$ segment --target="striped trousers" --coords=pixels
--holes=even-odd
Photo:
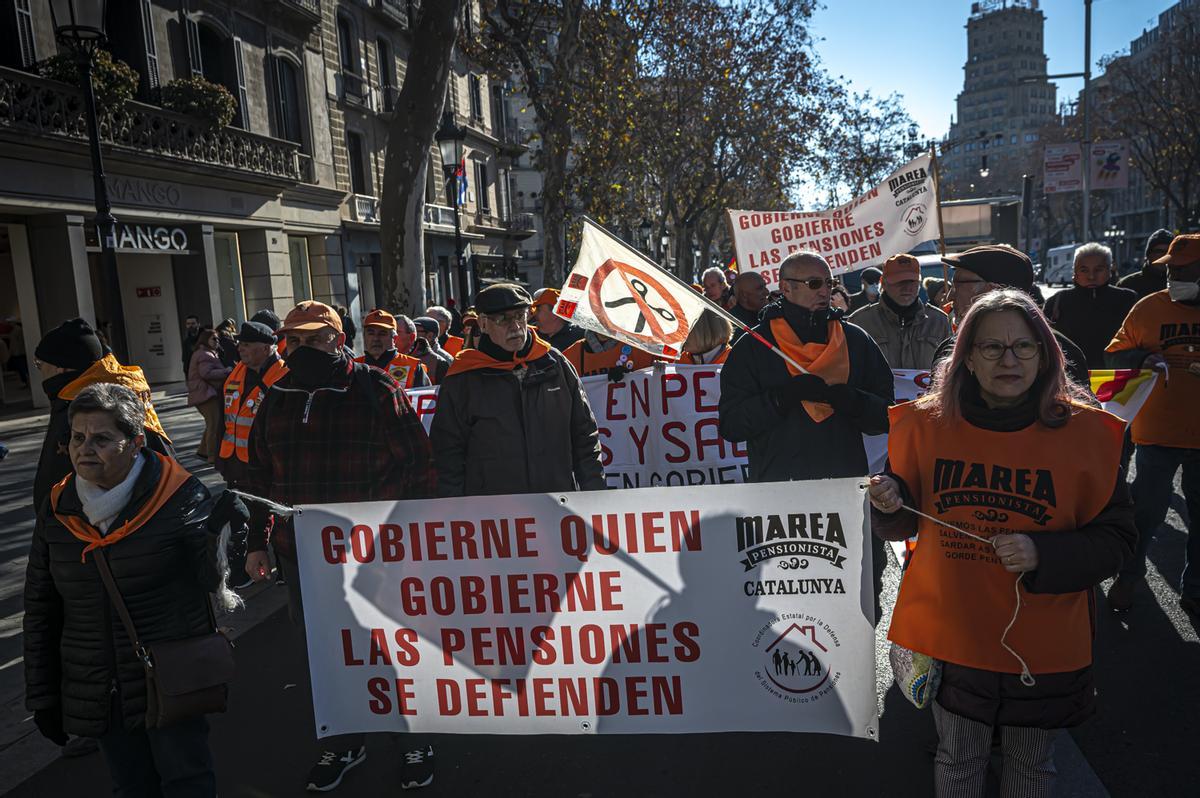
[[[935,793],[938,798],[985,798],[987,773],[993,742],[993,727],[948,711],[934,700],[932,709],[939,738],[934,770]],[[1060,731],[1026,727],[1002,726],[1000,730],[1003,759],[1000,798],[1049,798],[1052,793],[1056,773],[1053,756],[1055,740]]]

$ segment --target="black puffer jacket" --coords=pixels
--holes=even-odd
[[[24,654],[27,708],[32,711],[57,709],[62,713],[65,732],[99,738],[108,728],[111,689],[117,689],[127,730],[144,725],[146,690],[142,666],[107,595],[92,554],[80,561],[85,543],[73,536],[46,504],[37,522],[29,555],[24,596]],[[203,634],[213,630],[207,595],[220,584],[214,555],[218,536],[208,532],[207,522],[211,506],[208,490],[195,477],[189,478],[146,524],[122,540],[103,549],[142,642],[168,641]],[[134,487],[129,505],[113,520],[112,529],[137,513],[151,496],[163,470],[159,458],[144,454],[148,459]],[[58,513],[84,517],[73,479],[59,498]]]
[[[820,423],[814,422],[801,407],[781,408],[772,394],[791,380],[786,363],[779,355],[750,336],[743,336],[734,346],[722,369],[719,408],[719,432],[727,441],[747,443],[751,482],[833,478],[864,475],[869,471],[862,436],[888,432],[887,409],[894,401],[894,376],[879,347],[863,329],[842,320],[836,312],[830,316],[843,326],[850,366],[848,385],[857,392],[854,412],[837,412]],[[767,306],[755,331],[772,343],[776,342],[769,323],[775,318],[786,317],[802,343],[827,338],[827,316],[823,312],[813,316],[803,309],[782,301]],[[814,324],[804,322],[812,317]]]
[[[68,371],[43,381],[43,387],[50,401],[50,413],[49,422],[34,480],[34,508],[41,508],[49,495],[51,488],[65,477],[72,469],[67,447],[70,435],[68,413],[70,402],[59,398],[58,393],[81,375],[82,371]],[[151,429],[145,428],[146,448],[174,458],[175,454],[170,442]]]
[[[1105,362],[1105,349],[1121,326],[1129,311],[1138,300],[1138,295],[1134,291],[1106,284],[1095,288],[1074,287],[1057,293],[1046,302],[1044,312],[1054,329],[1066,336],[1081,349],[1089,369],[1103,369]]]
[[[519,380],[515,370],[484,368],[447,376],[441,387],[430,434],[437,471],[438,496],[491,495],[605,489],[596,420],[572,365],[554,348],[545,355],[528,364]],[[506,354],[482,335],[479,350],[499,360]]]

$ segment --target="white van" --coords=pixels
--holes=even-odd
[[[1077,244],[1066,244],[1048,250],[1043,271],[1043,282],[1049,286],[1059,285],[1068,286],[1073,282],[1073,265],[1075,249],[1079,248]]]

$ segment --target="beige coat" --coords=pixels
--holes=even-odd
[[[848,321],[864,329],[876,342],[882,351],[890,367],[894,369],[929,369],[938,345],[951,335],[951,326],[949,318],[944,312],[917,299],[920,309],[912,320],[903,323],[898,314],[883,300],[855,311],[848,317]]]

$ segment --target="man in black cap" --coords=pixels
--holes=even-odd
[[[1007,244],[978,246],[961,253],[948,254],[941,259],[954,270],[951,285],[951,296],[953,303],[953,317],[957,326],[977,299],[987,292],[1000,288],[1011,287],[1034,296],[1034,278],[1032,262],[1027,255]],[[1078,384],[1086,388],[1090,385],[1086,356],[1076,344],[1056,329],[1054,333],[1066,360],[1067,372]],[[952,335],[939,345],[934,354],[931,370],[952,352],[956,337]]]
[[[34,506],[39,513],[52,487],[73,470],[67,449],[70,430],[68,411],[70,400],[87,386],[99,382],[109,382],[123,385],[141,396],[147,407],[145,438],[145,447],[174,458],[174,451],[151,403],[149,386],[140,368],[121,365],[102,343],[91,326],[80,317],[63,323],[46,334],[35,349],[35,365],[41,374],[42,385],[51,405],[49,422],[34,481]]]
[[[596,422],[579,379],[565,357],[528,327],[528,310],[532,301],[527,292],[517,285],[497,284],[480,291],[475,300],[481,331],[478,348],[461,350],[442,383],[430,433],[437,473],[438,496],[494,495],[601,489],[605,487]]]
[[[1167,254],[1174,235],[1170,230],[1160,229],[1150,235],[1147,241],[1144,254],[1144,262],[1140,271],[1127,275],[1118,282],[1118,286],[1135,291],[1140,299],[1167,288],[1167,268],[1161,261]]]
[[[439,340],[441,328],[437,320],[428,316],[420,316],[413,319],[416,337],[410,354],[423,362],[434,385],[440,385],[454,358],[441,347]]]
[[[867,267],[861,271],[862,289],[850,295],[850,299],[848,313],[852,313],[862,308],[879,301],[880,295],[880,284],[882,277],[882,271],[875,267]]]
[[[287,368],[277,352],[274,330],[264,322],[248,321],[241,325],[237,346],[240,359],[224,382],[224,432],[215,466],[231,488],[245,490],[248,473],[248,440],[255,417],[266,393],[274,383],[287,373]],[[253,581],[245,572],[246,536],[244,532],[231,539],[229,556],[230,570],[238,588],[248,587]],[[250,526],[261,532],[269,528],[271,517],[260,502],[250,502]]]

